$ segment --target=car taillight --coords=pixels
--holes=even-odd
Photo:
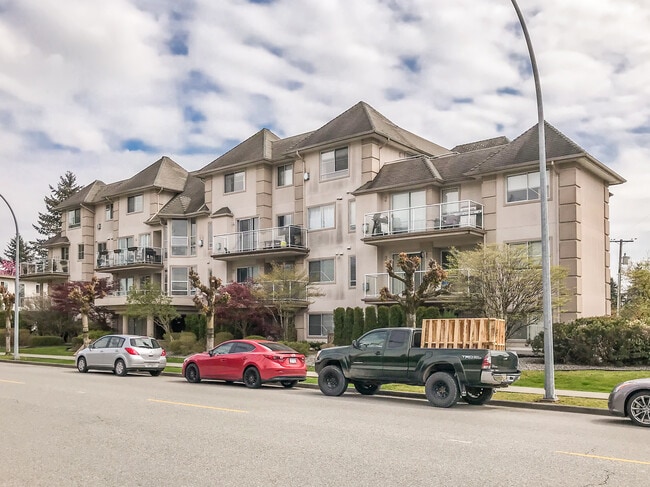
[[[279,361],[279,362],[284,361],[285,357],[279,355],[265,354],[264,357],[270,360]]]
[[[481,367],[483,369],[490,369],[492,366],[491,354],[489,353],[488,353],[484,356]]]
[[[139,355],[138,351],[133,348],[130,347],[126,347],[125,350],[128,354],[133,355]]]
[[[166,351],[167,350],[163,349],[162,350],[161,356],[166,356]]]
[[[305,363],[306,358],[304,357],[306,356],[300,356],[299,358],[302,363]]]

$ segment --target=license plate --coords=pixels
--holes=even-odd
[[[297,359],[293,357],[289,358],[289,364],[293,364],[297,363]]]

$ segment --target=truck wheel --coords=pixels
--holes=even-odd
[[[380,385],[371,383],[363,382],[359,382],[355,381],[353,384],[355,388],[360,394],[365,395],[373,395],[380,389]]]
[[[425,384],[425,394],[429,402],[436,407],[448,408],[456,404],[460,398],[459,388],[455,379],[452,375],[446,372],[436,372],[429,377]]]
[[[343,394],[347,388],[348,382],[340,368],[333,365],[329,365],[322,369],[318,376],[318,382],[320,390],[324,395],[331,396],[339,396]]]
[[[464,401],[471,405],[482,405],[491,400],[493,396],[494,392],[494,388],[485,388],[467,387],[466,390],[466,394],[463,398]]]

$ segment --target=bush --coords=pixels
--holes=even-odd
[[[365,308],[364,333],[374,329],[378,327],[377,318],[377,311],[375,306],[369,306]]]
[[[561,323],[553,325],[554,358],[556,363],[566,363],[582,365],[610,365],[621,366],[646,365],[650,356],[650,325],[639,321],[628,321],[619,317],[604,317],[581,318],[569,323]],[[532,348],[535,353],[543,352],[544,344],[544,336],[543,331],[530,342]]]
[[[250,336],[246,336],[245,339],[250,340],[266,340],[266,337],[265,337],[258,335],[248,335]]]
[[[185,315],[185,329],[188,331],[193,332],[198,340],[205,340],[206,336],[206,323],[207,321],[205,315],[198,314]]]
[[[389,315],[389,308],[386,306],[379,306],[377,312],[377,322],[379,328],[385,328],[390,326]]]
[[[363,335],[364,331],[364,318],[363,309],[359,307],[355,307],[353,311],[353,315],[354,317],[353,322],[353,326],[351,338],[356,339]]]
[[[30,347],[37,347],[58,346],[66,344],[61,336],[43,336],[31,335],[28,342]]]
[[[226,341],[231,340],[234,338],[233,334],[229,332],[219,332],[215,334],[214,339],[214,344],[215,346],[220,344]]]
[[[281,343],[289,347],[306,356],[310,353],[309,352],[310,346],[308,342],[282,341],[278,343]]]
[[[339,307],[334,310],[333,316],[334,326],[334,341],[333,339],[335,345],[344,345],[345,329],[345,310],[343,307]]]
[[[402,306],[398,305],[399,304],[395,304],[389,307],[389,319],[390,327],[403,327],[405,323],[405,319],[404,312]]]

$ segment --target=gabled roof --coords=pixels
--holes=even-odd
[[[442,179],[437,169],[430,158],[424,157],[415,157],[386,164],[382,167],[374,179],[366,183],[356,190],[354,194],[358,194],[391,190],[401,187],[413,187],[426,185],[436,182],[441,182]]]
[[[183,191],[188,176],[188,172],[169,157],[163,156],[157,161],[130,178],[107,186],[100,196],[107,197],[128,194],[152,188],[159,188],[175,192]]]
[[[507,147],[508,139],[504,137],[495,139],[488,139],[497,142],[502,142],[502,145],[484,144],[484,141],[466,144],[457,147],[462,149],[458,153],[442,156],[433,161],[440,173],[442,178],[447,182],[451,182],[459,179],[467,178],[466,173],[481,163]]]
[[[372,134],[377,134],[386,138],[393,142],[398,143],[418,153],[425,155],[436,155],[449,151],[443,147],[429,141],[397,126],[365,102],[360,102],[355,105],[311,134],[296,146],[296,150],[304,150],[324,145]]]
[[[69,241],[68,237],[63,237],[61,233],[62,232],[60,232],[55,235],[44,242],[43,241],[42,247],[48,248],[49,247],[53,247],[63,245],[68,245]]]
[[[271,160],[272,156],[272,144],[281,139],[268,129],[263,129],[258,132],[243,142],[239,144],[198,171],[197,175],[201,176],[211,172],[233,166],[243,165],[249,163]]]
[[[62,211],[69,208],[75,208],[87,203],[92,203],[100,192],[102,192],[106,186],[102,181],[96,180],[84,187],[56,206],[56,210]]]
[[[185,217],[202,213],[206,214],[210,213],[205,204],[205,184],[197,177],[190,175],[187,179],[186,185],[182,193],[175,196],[153,217],[149,220],[150,222],[157,221],[161,218]]]

